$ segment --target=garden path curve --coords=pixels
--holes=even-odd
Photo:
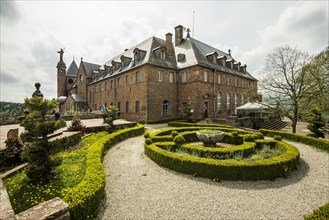
[[[279,178],[274,181],[230,181],[214,182],[208,179],[194,177],[176,172],[159,166],[144,154],[143,136],[138,137],[131,138],[113,146],[104,157],[103,163],[106,174],[106,196],[101,205],[101,211],[98,219],[230,219],[303,219],[304,215],[309,214],[321,205],[329,201],[329,155],[303,144],[291,143],[301,151],[301,166],[298,171],[293,173],[287,178]]]

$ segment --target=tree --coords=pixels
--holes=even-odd
[[[25,99],[25,107],[29,109],[29,113],[22,122],[21,125],[25,128],[25,132],[21,134],[22,141],[31,143],[24,149],[22,157],[29,162],[27,167],[26,174],[31,182],[48,181],[51,177],[51,173],[54,162],[50,159],[49,154],[49,149],[50,145],[48,141],[47,135],[51,134],[56,130],[67,125],[64,120],[46,120],[46,114],[53,113],[58,104],[55,100],[44,100],[42,96],[33,96],[35,97]]]
[[[104,114],[105,121],[110,127],[110,129],[113,129],[114,128],[114,124],[113,124],[117,117],[118,107],[114,106],[108,106],[107,108],[106,106],[106,111],[102,114]]]
[[[311,85],[307,83],[307,79],[306,72],[304,68],[311,57],[305,52],[303,52],[296,48],[292,48],[287,45],[275,48],[274,51],[267,56],[265,69],[266,75],[261,82],[261,87],[271,99],[280,105],[285,114],[292,122],[292,132],[296,134],[296,127],[298,119],[305,109],[302,101],[307,95],[307,91],[310,89]]]
[[[313,108],[319,108],[324,117],[329,118],[329,46],[321,52],[312,59],[305,67],[306,74],[307,78],[307,83],[310,84],[309,89],[306,93],[306,97],[304,100],[305,105],[308,107],[308,113],[312,114]]]
[[[314,108],[316,109],[313,109],[311,114],[310,114],[308,118],[308,122],[311,123],[306,127],[314,134],[311,136],[320,137],[324,138],[324,132],[320,130],[319,129],[323,127],[325,124],[325,122],[323,118],[322,117],[321,112],[319,108]]]

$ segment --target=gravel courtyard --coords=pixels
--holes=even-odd
[[[303,219],[304,214],[309,214],[316,208],[329,201],[329,155],[303,144],[291,143],[301,151],[301,168],[285,179],[279,178],[274,181],[258,181],[254,182],[230,181],[215,182],[204,178],[198,178],[183,174],[161,167],[144,155],[143,136],[128,139],[112,147],[104,157],[103,163],[106,174],[106,196],[101,205],[101,211],[98,219],[220,219]]]

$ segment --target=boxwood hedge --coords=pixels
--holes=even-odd
[[[86,156],[86,170],[85,175],[83,179],[76,187],[68,189],[64,196],[63,200],[68,203],[70,210],[70,214],[72,219],[86,219],[95,217],[97,213],[97,209],[100,202],[104,196],[105,178],[105,173],[102,164],[102,157],[105,151],[105,150],[109,149],[112,144],[119,142],[127,138],[144,134],[144,125],[138,125],[132,128],[128,128],[114,132],[102,138],[93,144],[89,147],[88,152]]]
[[[328,220],[329,218],[329,202],[327,203],[315,210],[314,210],[312,214],[304,216],[304,219],[307,220]]]
[[[291,133],[282,131],[277,131],[264,129],[260,129],[260,132],[264,134],[265,136],[269,136],[273,137],[277,135],[281,136],[284,139],[290,140],[291,141],[300,142],[314,147],[325,151],[329,153],[329,141],[324,139],[320,139],[302,135],[298,134]]]
[[[226,133],[227,138],[226,142],[230,142],[230,138],[235,139],[240,139],[243,144],[243,135],[248,135],[243,145],[232,148],[228,150],[215,148],[211,149],[204,147],[193,146],[186,144],[178,146],[174,143],[171,134],[172,131],[177,131],[189,142],[196,141],[196,137],[195,132],[201,127],[184,127],[182,128],[177,128],[165,129],[161,131],[150,134],[150,138],[152,138],[153,143],[144,145],[146,155],[159,164],[171,169],[181,172],[198,176],[223,180],[266,180],[288,175],[288,173],[297,168],[299,161],[299,153],[298,149],[286,143],[273,140],[257,140],[257,138],[263,138],[263,134],[251,133],[237,129],[227,128],[223,128],[224,131],[229,131],[232,133]],[[228,159],[224,160],[218,159],[199,157],[201,155],[212,154],[219,158],[225,157],[229,154],[239,153],[249,155],[253,152],[255,147],[260,147],[263,145],[268,145],[282,149],[284,153],[278,156],[262,160],[240,160]],[[177,149],[193,155],[187,155],[175,153]],[[255,142],[246,142],[251,140]],[[235,132],[239,133],[238,137]],[[235,152],[229,152],[230,150]],[[222,130],[222,128],[217,129]]]
[[[249,161],[243,160],[240,161],[231,159],[232,160],[221,160],[205,158],[174,153],[163,149],[157,146],[157,142],[150,145],[145,144],[145,153],[153,160],[157,163],[170,169],[189,174],[213,179],[226,180],[271,180],[281,176],[285,176],[291,171],[296,169],[299,163],[299,151],[295,147],[283,142],[276,142],[277,147],[285,150],[285,152],[279,156],[270,158],[269,159]]]

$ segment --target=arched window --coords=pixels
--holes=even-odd
[[[170,101],[167,100],[163,101],[162,106],[162,114],[165,115],[169,115],[169,102]]]
[[[222,94],[220,93],[218,93],[217,98],[217,112],[220,113],[222,112]]]
[[[235,93],[234,100],[234,106],[235,114],[237,114],[237,110],[236,110],[238,103],[238,95],[239,94]]]
[[[230,97],[230,93],[227,93],[227,111],[230,111],[231,102]]]

